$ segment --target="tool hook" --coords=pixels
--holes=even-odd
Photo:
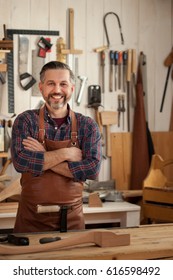
[[[112,12],[107,12],[109,13],[106,13],[103,19],[103,22],[106,35],[107,42],[108,48],[110,45],[110,43],[107,30],[106,23],[106,17],[111,14],[115,15],[117,19],[120,31],[121,41],[122,44],[124,44],[124,39],[123,37],[121,25],[119,17],[116,13]]]

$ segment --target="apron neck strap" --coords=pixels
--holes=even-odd
[[[44,143],[45,137],[45,130],[44,117],[45,105],[44,105],[40,108],[39,115],[39,132],[38,139],[40,143]],[[73,146],[76,146],[77,144],[77,136],[78,138],[77,131],[77,122],[76,117],[74,112],[70,109],[71,125],[71,142]]]

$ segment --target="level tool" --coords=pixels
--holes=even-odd
[[[8,112],[11,113],[15,113],[14,110],[14,62],[13,51],[11,51],[11,52],[7,54],[8,76]],[[35,35],[52,36],[59,36],[59,31],[55,31],[37,30],[30,30],[12,29],[7,29],[7,37],[12,40],[13,40],[13,35],[17,34],[22,35]]]

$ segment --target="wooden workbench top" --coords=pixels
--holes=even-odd
[[[10,255],[0,255],[0,260],[13,260],[17,259],[34,260],[51,260],[55,259],[60,260],[100,260],[98,259],[107,260],[130,260],[134,259],[138,260],[151,259],[173,259],[173,224],[162,224],[156,225],[147,225],[141,226],[137,228],[115,229],[109,229],[116,233],[125,233],[130,234],[130,245],[126,246],[110,247],[102,248],[97,246],[93,244],[82,245],[71,248],[63,249],[56,251],[41,252],[41,253]],[[77,232],[73,232],[63,233],[52,233],[32,234],[28,235],[31,244],[38,244],[38,240],[43,237],[61,236],[62,239],[71,236]],[[6,245],[9,246],[15,246],[13,245]]]

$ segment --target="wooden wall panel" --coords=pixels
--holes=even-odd
[[[0,0],[0,39],[3,35],[3,24],[6,24],[8,28],[51,30],[56,30],[60,31],[60,36],[63,36],[68,44],[68,21],[67,16],[68,8],[73,8],[75,13],[74,27],[75,47],[84,51],[82,55],[77,55],[78,61],[79,75],[83,75],[88,77],[88,81],[84,92],[80,106],[75,103],[76,97],[74,94],[72,101],[73,110],[77,111],[94,118],[94,109],[87,108],[88,98],[88,86],[92,84],[100,84],[100,55],[92,50],[95,48],[107,44],[103,24],[103,16],[108,12],[114,12],[119,16],[122,28],[122,32],[124,37],[124,45],[121,44],[119,28],[115,17],[109,17],[107,21],[110,44],[110,48],[106,51],[105,70],[105,86],[106,90],[102,97],[102,106],[99,110],[107,110],[116,111],[118,106],[117,101],[117,96],[121,91],[117,91],[109,92],[109,50],[125,50],[129,48],[136,48],[137,52],[143,51],[147,56],[147,71],[149,102],[149,126],[151,131],[167,131],[169,126],[170,106],[172,99],[172,86],[171,79],[169,80],[165,104],[163,113],[159,113],[159,108],[166,74],[166,70],[163,64],[164,58],[171,49],[173,41],[172,25],[173,5],[173,0],[97,0],[31,0],[19,1],[21,0]],[[32,97],[31,90],[25,92],[21,90],[18,82],[17,55],[15,55],[16,61],[14,67],[15,89],[15,113],[17,114],[27,109],[35,107],[39,102],[41,98],[37,96]],[[0,82],[0,91],[3,105],[0,109],[0,113],[4,115],[8,115],[8,100],[7,83],[3,86]],[[111,164],[110,158],[106,158],[102,163],[99,180],[106,180],[110,179]],[[116,125],[111,126],[111,132],[116,133],[127,132],[127,120],[125,111],[125,129]],[[57,55],[53,53],[48,59],[54,59]],[[15,51],[17,51],[17,42],[15,42]],[[75,57],[72,58],[74,63]],[[105,147],[102,148],[104,153]],[[77,86],[79,89],[79,82]]]
[[[111,178],[116,180],[116,188],[121,190],[124,189],[130,189],[129,182],[130,182],[131,164],[132,139],[132,133],[112,133],[111,136],[112,153],[111,164]],[[164,160],[169,159],[173,159],[173,132],[152,132],[151,134],[153,141],[155,153],[160,155]],[[165,167],[164,173],[168,180],[173,182],[173,165]]]

